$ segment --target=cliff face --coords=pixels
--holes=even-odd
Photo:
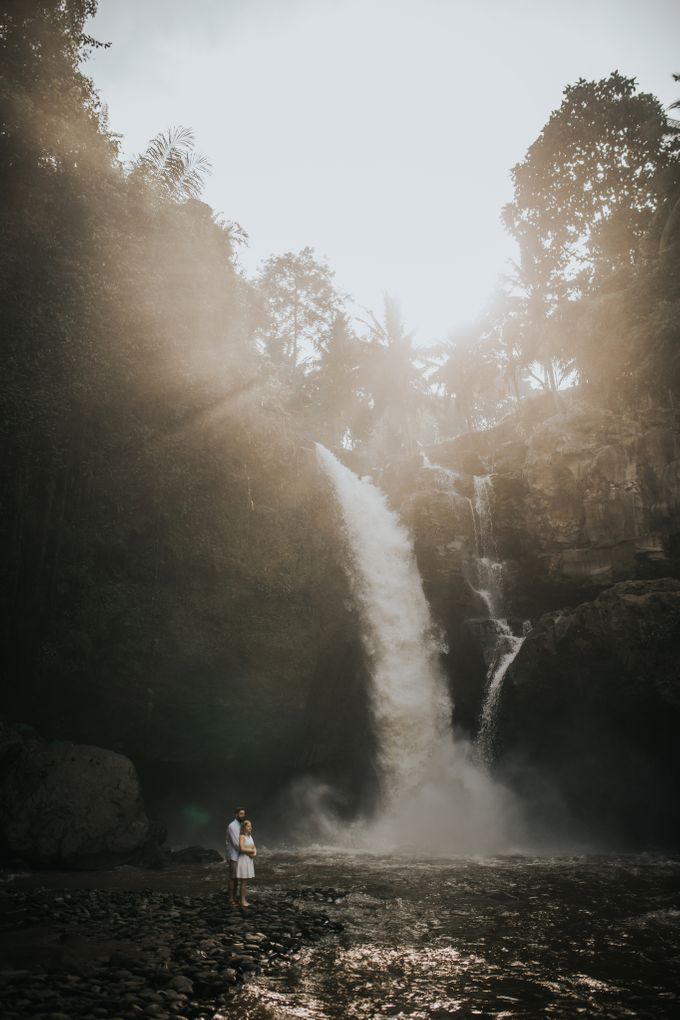
[[[489,584],[480,574],[481,555],[499,564],[496,615],[507,617],[517,633],[524,620],[535,620],[544,612],[592,598],[617,580],[648,579],[680,574],[680,433],[670,412],[648,411],[634,418],[591,407],[576,395],[564,394],[557,405],[549,397],[537,397],[493,430],[465,435],[426,450],[427,456],[387,467],[380,480],[414,534],[416,553],[428,599],[449,643],[448,664],[458,724],[474,732],[478,724],[488,666],[488,608],[477,591]],[[480,519],[479,484],[486,475],[487,525]]]
[[[571,815],[583,823],[589,834],[639,845],[680,845],[680,812],[677,796],[680,766],[676,740],[680,724],[680,580],[656,580],[617,583],[594,599],[569,610],[543,615],[529,635],[504,679],[496,723],[496,762],[528,792],[539,774],[544,785],[559,791]]]
[[[431,460],[459,471],[493,475],[492,513],[498,558],[506,563],[506,605],[510,613],[526,616],[591,595],[618,580],[631,577],[650,578],[676,572],[680,566],[680,433],[671,413],[651,410],[633,418],[594,408],[566,394],[555,414],[545,398],[535,400],[522,413],[488,432],[465,436],[431,450]]]
[[[88,484],[75,475],[53,534],[40,534],[45,516],[38,491],[26,490],[24,550],[48,548],[41,561],[25,552],[13,600],[6,614],[5,671],[1,711],[7,720],[32,724],[45,739],[92,743],[130,756],[138,769],[151,807],[173,792],[176,807],[200,803],[210,789],[220,801],[246,798],[248,790],[271,795],[292,777],[307,772],[330,778],[352,791],[369,768],[371,751],[359,627],[343,567],[345,552],[335,502],[312,448],[272,430],[262,435],[242,424],[219,421],[122,454],[96,477],[97,497],[83,514],[73,494]],[[348,750],[346,732],[351,729],[359,738]]]
[[[505,617],[517,635],[524,620],[534,626],[505,677],[490,731],[495,762],[530,797],[539,785],[563,802],[588,833],[634,845],[680,845],[680,822],[673,793],[680,773],[676,736],[680,722],[680,581],[680,527],[680,434],[672,413],[647,410],[634,418],[591,407],[575,396],[563,395],[557,406],[548,398],[537,398],[493,430],[463,436],[427,450],[427,456],[387,468],[381,480],[412,530],[426,592],[450,646],[447,660],[457,723],[477,734],[498,642],[489,616]]]

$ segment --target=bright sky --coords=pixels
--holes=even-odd
[[[95,52],[87,67],[108,106],[112,130],[122,133],[124,155],[136,155],[157,132],[178,124],[194,128],[198,149],[214,164],[204,197],[217,210],[240,223],[251,237],[241,261],[250,273],[267,256],[311,245],[335,269],[337,286],[351,293],[358,304],[380,312],[385,290],[399,298],[406,325],[422,344],[443,338],[451,328],[476,317],[513,251],[498,219],[502,205],[511,198],[510,172],[561,100],[562,88],[580,78],[605,78],[613,69],[634,77],[666,105],[680,97],[671,73],[680,71],[680,4],[675,0],[433,0],[159,0],[100,0],[99,12],[89,31],[112,48]]]

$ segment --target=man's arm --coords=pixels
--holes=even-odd
[[[229,843],[235,851],[239,851],[240,847],[240,825],[238,828],[238,833],[234,824],[232,821],[227,829],[227,838]]]

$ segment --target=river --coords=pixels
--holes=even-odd
[[[313,1018],[578,1017],[672,1017],[680,1014],[680,858],[641,855],[540,857],[516,856],[453,860],[415,859],[318,851],[303,853],[265,853],[267,884],[280,888],[333,887],[349,894],[338,903],[318,905],[345,926],[342,933],[308,948],[270,973],[250,980],[238,997],[238,1015],[247,1020]]]

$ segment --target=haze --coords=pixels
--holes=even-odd
[[[311,245],[335,269],[337,286],[351,293],[358,305],[380,310],[384,290],[399,298],[408,328],[416,328],[418,342],[427,343],[476,315],[513,252],[499,221],[500,208],[511,196],[509,173],[559,103],[564,86],[580,77],[601,79],[615,69],[632,76],[666,105],[678,97],[670,74],[679,71],[680,6],[671,0],[653,0],[644,5],[610,0],[570,3],[445,0],[250,0],[199,0],[190,6],[173,0],[102,0],[90,32],[113,46],[94,53],[87,67],[108,105],[112,129],[121,133],[124,155],[136,155],[158,131],[179,124],[194,128],[198,147],[213,163],[204,198],[216,209],[245,227],[251,242],[240,258],[249,273],[266,256]]]

